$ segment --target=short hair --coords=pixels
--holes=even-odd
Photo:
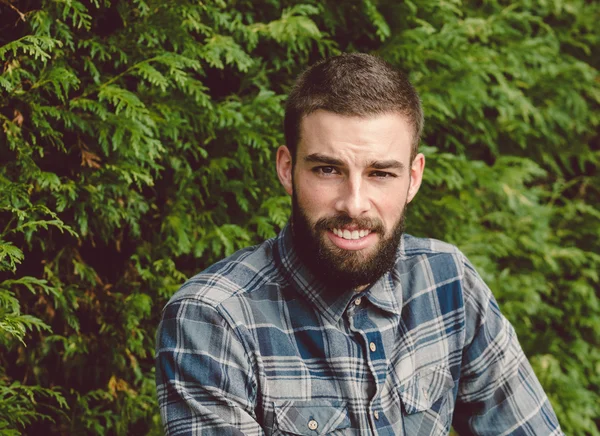
[[[329,111],[340,115],[366,117],[391,113],[398,113],[406,117],[413,130],[411,160],[416,156],[424,123],[423,111],[418,93],[403,73],[382,59],[372,55],[357,53],[350,53],[337,56],[322,60],[305,70],[297,79],[288,97],[285,109],[284,130],[286,144],[295,161],[298,144],[300,140],[300,124],[304,117],[318,110]]]

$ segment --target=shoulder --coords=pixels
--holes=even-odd
[[[404,256],[411,256],[423,254],[440,254],[445,253],[447,254],[460,253],[460,250],[454,245],[446,242],[431,238],[426,238],[416,237],[409,234],[403,234],[402,241],[400,248],[400,254]]]
[[[394,271],[403,291],[404,303],[409,302],[419,295],[435,291],[440,298],[447,298],[451,296],[457,299],[456,304],[460,306],[470,301],[478,301],[477,308],[493,297],[489,289],[465,255],[455,245],[434,239],[428,238],[419,238],[405,234],[398,250],[398,257]]]
[[[427,269],[435,274],[439,273],[445,275],[452,274],[457,278],[461,279],[466,268],[472,268],[464,255],[455,245],[435,239],[429,238],[419,238],[408,234],[404,234],[398,250],[398,257],[396,265],[396,270],[401,273],[409,273],[415,270]]]
[[[175,305],[184,301],[212,307],[216,309],[229,300],[239,298],[243,298],[248,294],[259,291],[270,284],[276,284],[282,279],[278,267],[274,261],[272,252],[275,239],[269,239],[261,244],[243,249],[209,267],[186,281],[181,287],[171,298],[166,306]]]

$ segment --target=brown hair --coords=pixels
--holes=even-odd
[[[323,60],[310,67],[299,76],[289,95],[285,108],[284,129],[286,144],[294,158],[300,138],[300,123],[304,117],[318,110],[326,110],[340,115],[365,117],[393,112],[398,113],[406,117],[413,128],[413,141],[411,153],[411,161],[416,155],[424,123],[420,99],[415,89],[404,74],[382,59],[368,54],[353,53],[340,55]]]

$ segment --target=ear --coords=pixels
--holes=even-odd
[[[416,195],[420,187],[422,180],[424,170],[425,166],[425,158],[423,154],[419,153],[414,159],[411,165],[410,172],[410,182],[407,199],[407,202],[410,202]]]
[[[292,175],[292,158],[291,154],[289,150],[286,146],[280,146],[277,151],[276,162],[276,167],[278,176],[281,183],[288,194],[292,195],[293,190]]]

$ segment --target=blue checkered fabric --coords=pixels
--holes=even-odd
[[[465,257],[455,247],[435,240],[403,236],[394,269],[363,292],[326,289],[300,262],[293,248],[290,231],[287,226],[278,237],[235,253],[187,281],[165,307],[157,335],[157,393],[166,435],[448,435],[451,425],[462,435],[562,435],[557,419],[518,342],[514,330],[501,313],[492,294]]]

